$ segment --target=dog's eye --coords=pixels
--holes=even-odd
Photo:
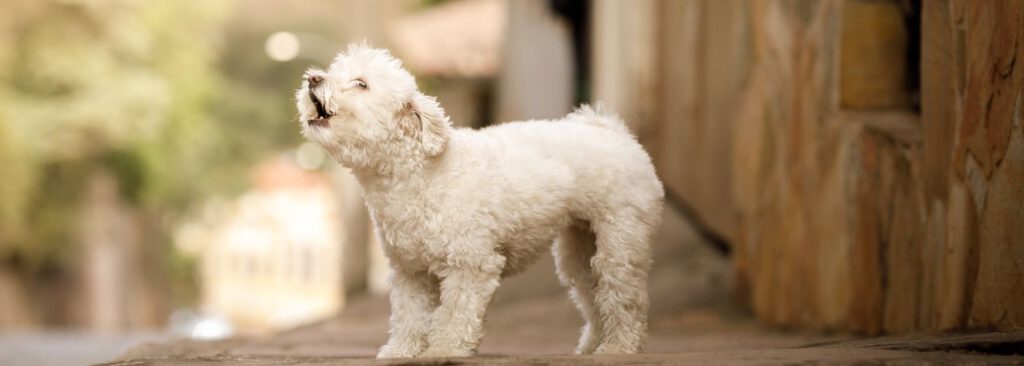
[[[368,87],[368,86],[363,80],[357,79],[356,80],[356,86],[360,87],[358,88],[367,89]]]

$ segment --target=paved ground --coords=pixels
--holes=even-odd
[[[645,354],[629,356],[571,356],[581,321],[575,310],[555,281],[550,260],[506,282],[500,290],[488,316],[486,334],[477,357],[457,359],[375,361],[372,357],[386,338],[386,300],[369,297],[354,300],[341,317],[269,337],[241,338],[215,342],[175,341],[144,344],[134,348],[107,365],[308,364],[370,365],[458,365],[462,364],[533,365],[687,364],[698,365],[729,364],[751,365],[770,364],[928,365],[933,364],[1024,364],[1024,333],[994,333],[963,335],[863,338],[847,334],[830,335],[769,329],[759,325],[732,303],[729,284],[731,271],[726,257],[704,244],[682,218],[668,215],[655,247],[656,263],[652,273],[651,333]]]
[[[37,331],[18,331],[6,330],[0,333],[0,366],[51,366],[80,365],[107,361],[125,352],[131,348],[143,342],[167,341],[170,335],[151,332],[138,332],[114,334],[100,334],[76,330],[50,330]]]
[[[552,298],[498,307],[488,322],[489,332],[481,346],[481,356],[462,359],[373,361],[372,355],[385,338],[385,320],[379,309],[387,304],[381,299],[366,299],[355,305],[353,311],[338,319],[266,338],[237,339],[217,342],[198,342],[184,341],[150,344],[137,347],[109,365],[308,364],[365,365],[446,365],[475,364],[514,365],[587,365],[638,364],[706,365],[723,364],[756,365],[805,365],[828,364],[863,365],[907,365],[1024,364],[1024,333],[991,333],[960,335],[864,338],[848,335],[826,335],[768,330],[744,318],[708,310],[662,318],[653,327],[646,354],[631,356],[569,356],[574,345],[576,316],[570,304],[557,298]]]

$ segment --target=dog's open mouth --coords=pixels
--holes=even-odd
[[[317,113],[316,117],[308,120],[307,123],[311,126],[329,127],[329,121],[332,116],[326,109],[323,104],[310,89],[309,96],[315,107]]]

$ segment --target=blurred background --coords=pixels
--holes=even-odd
[[[421,90],[438,97],[457,126],[480,127],[505,121],[562,116],[580,102],[603,101],[625,119],[653,157],[668,190],[667,231],[656,244],[663,275],[653,278],[652,292],[691,295],[655,303],[655,311],[670,311],[688,305],[733,309],[775,326],[872,334],[965,329],[1019,329],[1024,326],[1024,146],[1020,123],[1024,72],[1014,61],[1024,54],[1024,5],[1019,1],[929,2],[902,0],[791,1],[671,0],[393,0],[285,1],[3,0],[0,4],[0,355],[1,364],[46,355],[57,364],[56,349],[77,362],[107,360],[141,341],[184,338],[216,340],[239,335],[266,335],[337,316],[353,299],[385,293],[386,262],[374,240],[355,178],[299,136],[293,96],[305,68],[325,65],[350,41],[390,48],[418,78]],[[497,300],[561,292],[547,260]]]

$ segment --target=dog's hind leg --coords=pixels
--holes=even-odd
[[[563,229],[552,248],[552,252],[560,282],[569,289],[570,297],[576,305],[585,321],[576,351],[577,354],[590,354],[596,350],[601,339],[602,326],[601,319],[594,301],[595,290],[597,285],[597,277],[593,271],[590,262],[596,250],[594,236],[586,222],[578,222],[573,225]]]
[[[596,252],[591,263],[598,280],[595,292],[595,301],[603,323],[602,341],[595,352],[599,354],[612,353],[636,353],[641,351],[647,328],[647,314],[649,305],[647,287],[648,273],[651,263],[649,242],[660,219],[660,213],[647,212],[625,209],[612,215],[600,218],[592,222],[592,227],[596,235]]]

